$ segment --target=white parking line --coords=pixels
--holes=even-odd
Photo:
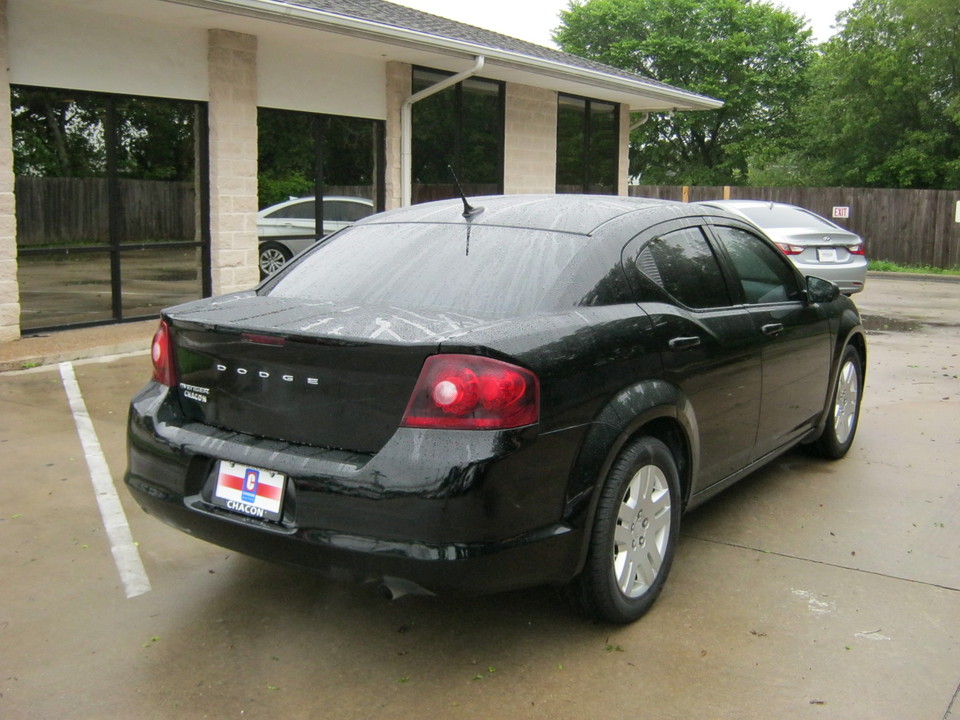
[[[151,591],[151,586],[117,493],[116,487],[77,382],[72,363],[64,362],[59,365],[62,381],[73,415],[90,474],[103,524],[110,542],[112,553],[128,599]]]

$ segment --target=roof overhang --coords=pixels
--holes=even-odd
[[[722,101],[640,78],[625,77],[535,56],[308,7],[292,5],[274,0],[162,0],[162,2],[216,12],[220,17],[257,22],[279,23],[319,31],[392,48],[390,55],[378,54],[395,60],[438,67],[437,58],[449,59],[448,65],[439,69],[463,70],[479,55],[486,59],[484,77],[619,102],[636,111],[707,110],[722,107]],[[226,28],[249,32],[255,29],[242,22],[239,26]]]

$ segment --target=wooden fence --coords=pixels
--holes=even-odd
[[[960,191],[830,188],[631,186],[630,196],[695,201],[718,199],[727,196],[736,199],[757,199],[797,204],[832,219],[833,207],[849,207],[849,217],[833,221],[865,238],[868,258],[905,264],[949,268],[960,267]],[[16,177],[17,234],[19,246],[109,243],[107,179],[95,178],[50,178]],[[119,233],[123,242],[195,240],[199,225],[194,183],[133,180],[118,180]],[[430,186],[414,185],[414,202],[457,196],[454,185]],[[371,187],[327,187],[327,194],[371,196]],[[496,186],[464,185],[469,196],[496,193]]]
[[[104,178],[51,178],[18,176],[15,181],[18,247],[62,245],[110,244],[110,231],[108,213],[108,180]],[[174,182],[120,179],[117,184],[118,231],[123,243],[135,243],[161,241],[193,241],[198,227],[195,185],[191,182]]]
[[[631,186],[630,196],[659,198],[691,202],[720,199],[726,195],[733,199],[756,199],[787,203],[805,207],[860,235],[866,241],[867,255],[872,260],[887,260],[902,264],[928,266],[947,269],[960,266],[960,191],[871,189],[867,188],[803,188],[769,187]],[[834,207],[849,207],[849,218],[842,219],[832,217]]]

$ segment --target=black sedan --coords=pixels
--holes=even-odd
[[[773,243],[750,224],[717,208],[650,200],[592,196],[512,196],[432,203],[372,216],[328,238],[253,290],[166,309],[153,344],[154,378],[131,402],[126,483],[145,510],[190,534],[253,556],[381,583],[393,592],[476,593],[539,585],[561,586],[575,605],[591,616],[615,622],[632,622],[650,607],[667,579],[683,513],[799,443],[828,458],[842,458],[852,443],[858,422],[866,355],[865,334],[854,306],[831,282],[801,275]]]

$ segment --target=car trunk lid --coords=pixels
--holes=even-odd
[[[797,245],[802,245],[810,247],[846,247],[861,244],[861,239],[856,234],[840,230],[834,231],[812,231],[805,229],[767,231],[769,235],[777,241]]]
[[[449,316],[427,317],[421,313],[414,317],[397,309],[347,307],[257,296],[252,293],[226,297],[222,302],[182,306],[166,312],[175,349],[180,408],[188,419],[252,435],[296,443],[361,452],[376,452],[397,429],[426,357],[435,353],[442,334],[464,328],[468,320]]]

